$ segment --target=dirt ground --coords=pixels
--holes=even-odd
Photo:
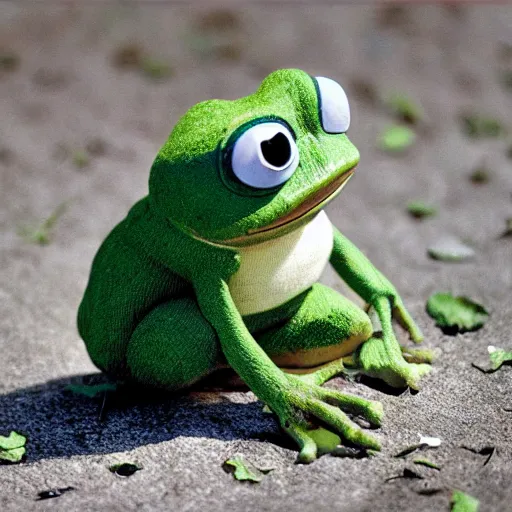
[[[512,161],[507,155],[511,138],[468,138],[460,129],[461,112],[475,112],[497,118],[511,129],[512,94],[499,80],[512,65],[512,9],[508,6],[392,8],[266,3],[212,15],[213,8],[97,2],[86,8],[72,2],[0,3],[0,206],[0,435],[15,430],[28,436],[26,462],[0,466],[0,510],[137,510],[224,511],[228,510],[407,511],[449,510],[452,489],[460,489],[480,499],[482,511],[511,510],[512,494],[512,367],[487,375],[470,366],[490,345],[512,349],[512,238],[499,238],[512,211]],[[75,318],[93,257],[103,238],[146,191],[149,166],[177,119],[192,105],[207,98],[236,98],[252,92],[268,72],[281,67],[299,67],[314,75],[330,76],[345,86],[351,101],[352,124],[348,135],[362,153],[357,174],[328,210],[331,219],[393,281],[426,335],[425,346],[438,349],[439,357],[419,393],[392,394],[378,387],[336,379],[329,385],[384,402],[386,417],[376,434],[384,448],[377,457],[357,460],[324,456],[309,466],[294,464],[297,453],[250,391],[195,391],[176,396],[109,398],[102,411],[102,399],[75,395],[64,389],[70,383],[103,382],[76,331]],[[417,128],[417,143],[402,156],[389,155],[375,147],[377,136],[392,120],[377,97],[396,91],[406,93],[423,105],[425,119]],[[467,295],[485,306],[492,315],[482,330],[455,336],[444,336],[424,310],[427,298],[437,290]],[[456,264],[429,260],[426,248],[445,234],[468,241],[477,251],[474,260]],[[261,467],[276,468],[259,484],[240,483],[222,469],[222,463],[237,452]],[[50,245],[40,246],[19,235],[20,227],[45,219],[63,202],[67,207],[54,226]],[[392,456],[419,439],[418,434],[441,437],[441,447],[420,454],[440,465],[440,471],[411,464],[414,455],[405,459]],[[405,203],[417,198],[438,205],[439,215],[420,222],[407,215]],[[111,463],[136,462],[144,467],[128,479],[109,473]],[[71,486],[75,489],[56,499],[35,502],[39,491]],[[481,164],[489,169],[490,182],[476,186],[468,177]],[[328,270],[322,280],[343,291],[343,284]],[[389,478],[403,474],[404,468],[414,469],[422,478]],[[495,448],[492,458],[473,452],[489,447]]]

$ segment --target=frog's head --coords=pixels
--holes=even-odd
[[[151,171],[149,188],[151,205],[173,223],[193,236],[211,242],[227,245],[250,244],[286,233],[308,220],[338,193],[351,175],[359,160],[359,152],[345,135],[350,119],[348,102],[341,85],[324,77],[313,78],[299,69],[278,70],[269,75],[254,94],[234,101],[210,100],[194,106],[181,118],[155,159]]]

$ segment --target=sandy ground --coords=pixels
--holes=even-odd
[[[262,6],[233,11],[232,21],[221,26],[205,10],[154,5],[144,7],[98,3],[86,10],[69,3],[0,4],[0,47],[20,57],[17,69],[0,71],[0,348],[1,358],[0,435],[15,429],[29,437],[25,463],[0,467],[0,510],[317,510],[448,510],[452,489],[459,488],[481,499],[481,510],[508,510],[511,502],[512,369],[508,367],[488,376],[471,367],[472,360],[485,354],[489,344],[511,348],[512,239],[499,238],[506,217],[512,217],[512,175],[506,139],[468,139],[461,131],[457,118],[466,108],[510,122],[512,96],[500,85],[498,72],[506,65],[502,41],[512,43],[510,7],[425,7],[392,12],[366,7]],[[250,392],[195,392],[182,395],[110,400],[100,420],[101,400],[73,395],[63,389],[70,383],[102,381],[76,331],[75,317],[93,257],[102,239],[146,190],[150,163],[178,117],[194,104],[210,97],[235,98],[253,91],[268,72],[280,67],[300,67],[314,75],[327,75],[345,85],[351,99],[353,119],[349,135],[363,155],[357,174],[328,211],[331,218],[395,284],[426,335],[426,346],[438,348],[440,356],[419,394],[394,395],[367,385],[336,379],[330,385],[384,402],[386,421],[376,433],[384,449],[373,459],[353,460],[325,456],[309,466],[295,465],[296,452]],[[381,93],[403,91],[420,101],[427,115],[415,146],[399,158],[376,149],[375,138],[392,118],[356,85],[365,82]],[[424,310],[430,293],[446,290],[467,295],[485,305],[492,315],[483,330],[452,337],[441,334]],[[156,81],[133,69],[120,69],[112,64],[112,55],[126,43],[136,44],[144,53],[172,65],[172,76]],[[440,436],[443,445],[424,454],[442,470],[414,467],[425,479],[387,479],[401,474],[412,462],[392,456],[418,439],[418,434]],[[477,249],[474,261],[452,264],[428,260],[425,248],[445,234],[468,240]],[[258,465],[276,468],[260,485],[241,483],[222,470],[222,462],[239,452]],[[18,227],[45,219],[63,201],[69,206],[56,225],[49,246],[33,245],[18,235]],[[437,203],[440,215],[420,223],[408,217],[403,205],[413,198]],[[126,480],[109,472],[108,465],[124,461],[138,462],[145,468]],[[474,186],[467,175],[484,160],[492,175],[489,184]],[[76,488],[57,499],[35,502],[38,491],[69,486]],[[479,450],[490,445],[497,450],[489,460],[462,447]],[[86,166],[75,165],[85,147],[91,149]],[[343,291],[332,270],[322,280]]]

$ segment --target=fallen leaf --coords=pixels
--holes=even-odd
[[[421,201],[410,201],[406,206],[408,213],[415,218],[420,219],[436,215],[437,213],[437,206],[430,205]]]
[[[18,68],[20,64],[20,60],[19,56],[10,51],[2,50],[0,52],[0,71],[5,71],[10,72],[14,71]]]
[[[109,470],[119,476],[124,477],[130,477],[136,472],[143,469],[142,466],[132,463],[118,463],[110,466]]]
[[[81,149],[78,149],[73,152],[72,157],[72,161],[75,166],[79,169],[82,169],[88,166],[90,161],[89,156],[87,152]]]
[[[474,258],[475,252],[472,248],[453,237],[443,237],[430,246],[427,250],[429,256],[433,259],[448,262],[458,262]]]
[[[16,463],[21,461],[26,452],[25,447],[22,447],[9,450],[0,450],[0,461],[4,461],[7,462]]]
[[[251,463],[247,461],[241,455],[237,455],[231,459],[225,460],[224,465],[225,469],[234,474],[234,478],[240,481],[248,481],[256,483],[261,482],[267,473],[273,470],[273,468],[265,469],[260,469],[256,467]]]
[[[502,349],[497,348],[493,346],[488,346],[488,359],[481,361],[482,360],[475,361],[471,364],[475,367],[485,373],[491,373],[497,370],[504,364],[508,363],[512,363],[512,351],[506,351]]]
[[[56,208],[51,214],[40,226],[34,227],[26,226],[19,229],[18,234],[28,241],[34,243],[41,245],[45,245],[49,244],[51,237],[51,233],[57,221],[63,214],[67,208],[68,202],[64,202],[59,205]]]
[[[316,429],[308,430],[308,434],[313,440],[316,443],[318,451],[318,455],[326,454],[327,453],[331,453],[335,448],[339,446],[341,442],[341,438],[337,435],[321,427]]]
[[[440,327],[446,335],[478,330],[484,325],[488,318],[489,314],[484,307],[463,296],[455,297],[448,293],[435,293],[428,299],[426,308],[429,315],[436,320],[436,326]]]
[[[118,48],[114,53],[112,57],[112,66],[119,68],[136,68],[140,65],[142,58],[143,51],[139,45],[135,43],[126,43]]]
[[[415,142],[416,136],[413,130],[405,126],[397,125],[393,125],[386,128],[379,137],[378,142],[379,148],[385,151],[395,153],[402,152],[411,146]]]
[[[12,430],[8,436],[0,436],[0,461],[16,463],[21,461],[26,452],[25,443],[26,445],[26,437]]]
[[[72,490],[75,490],[75,488],[71,486],[67,486],[69,487],[61,488],[56,488],[44,491],[39,492],[38,495],[37,501],[55,498],[60,497],[63,493],[68,492]]]
[[[454,490],[451,499],[451,512],[477,512],[479,507],[479,501],[475,498],[463,492],[458,490]]]
[[[12,430],[8,436],[0,436],[0,449],[9,450],[21,447],[25,445],[26,441],[26,437]]]
[[[474,138],[485,138],[497,137],[501,135],[505,132],[504,128],[499,121],[491,117],[484,116],[477,114],[462,114],[460,118],[462,130],[467,136]]]
[[[485,163],[481,163],[470,173],[469,177],[471,182],[478,185],[484,184],[488,183],[491,179],[491,173]]]
[[[117,390],[117,385],[112,383],[101,383],[103,384],[91,385],[71,384],[65,387],[65,391],[70,391],[76,394],[83,395],[92,398],[96,397],[99,394],[105,392],[113,392]]]
[[[171,66],[163,61],[156,59],[147,57],[142,60],[140,68],[143,74],[147,77],[153,80],[157,81],[165,79],[171,76],[173,72]]]
[[[409,97],[407,95],[400,93],[394,93],[385,99],[384,102],[385,106],[400,120],[408,123],[415,124],[422,120],[424,114],[422,108]]]
[[[415,464],[421,465],[434,469],[439,470],[441,469],[440,466],[432,462],[427,459],[423,459],[417,458],[419,459],[414,459],[413,462]]]
[[[393,457],[397,458],[401,458],[406,456],[414,452],[422,447],[422,445],[420,444],[416,444],[407,447],[399,452]]]

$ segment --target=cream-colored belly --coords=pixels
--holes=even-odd
[[[329,259],[333,245],[333,235],[332,226],[325,212],[321,211],[312,221],[292,232],[278,238],[242,248],[237,248],[241,256],[241,264],[239,269],[230,279],[228,285],[235,304],[242,315],[247,315],[269,310],[286,302],[307,289],[318,280]]]

